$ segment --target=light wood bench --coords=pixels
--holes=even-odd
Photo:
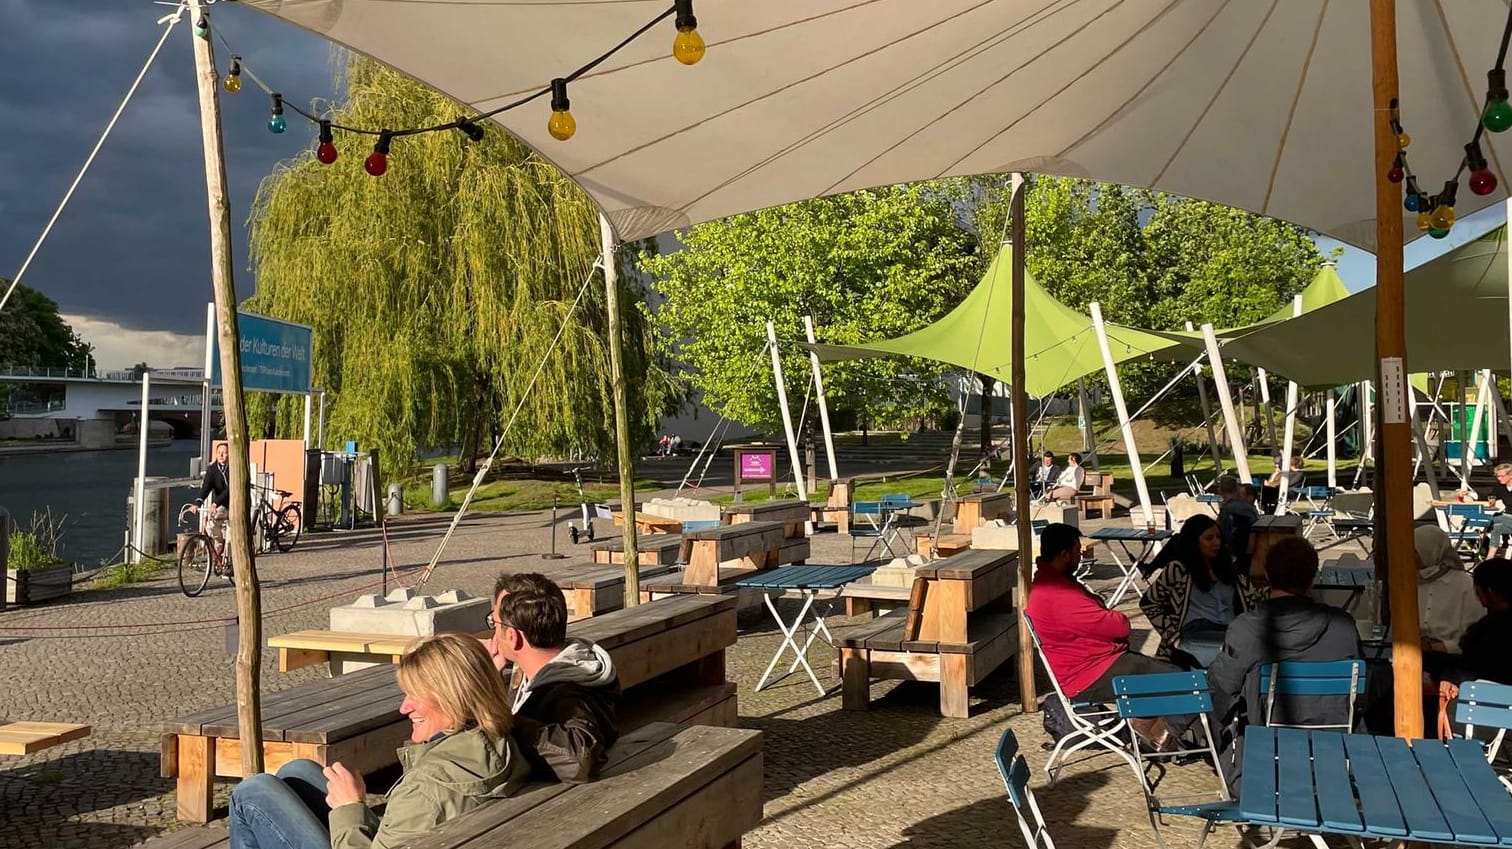
[[[682,520],[638,512],[635,515],[635,525],[638,532],[649,534],[663,533],[668,534],[676,534],[681,533],[683,525]],[[623,512],[612,512],[612,517],[615,525],[623,527],[625,523],[625,517]]]
[[[562,590],[569,612],[569,622],[588,618],[622,608],[624,604],[625,566],[621,565],[576,564],[555,572],[551,578]],[[670,566],[642,566],[637,569],[642,580],[667,574],[673,570]]]
[[[984,492],[963,496],[956,500],[955,507],[954,529],[959,533],[969,533],[975,528],[993,519],[1009,519],[1013,511],[1013,492]]]
[[[1086,471],[1084,487],[1090,491],[1076,495],[1076,501],[1081,519],[1086,519],[1090,510],[1098,510],[1104,519],[1112,518],[1115,501],[1112,491],[1114,477],[1111,473],[1092,471]]]
[[[847,534],[849,530],[852,500],[855,484],[854,479],[843,479],[831,483],[828,497],[824,505],[814,505],[811,509],[811,518],[815,523],[835,524],[839,534]]]
[[[677,562],[681,550],[682,536],[675,534],[652,534],[637,537],[637,557],[642,567],[661,565],[671,566]],[[625,562],[623,537],[593,543],[590,547],[594,563],[604,565],[622,564]]]
[[[0,755],[23,756],[74,740],[89,736],[91,729],[89,725],[36,721],[0,721]]]
[[[735,685],[724,678],[724,649],[736,641],[735,599],[715,596],[686,595],[594,617],[569,625],[568,636],[593,640],[611,654],[625,695],[619,726],[623,730],[645,721],[668,721],[733,724],[738,714]],[[262,696],[265,768],[272,772],[293,758],[309,758],[325,765],[339,760],[363,773],[397,763],[395,751],[411,734],[410,722],[398,711],[402,697],[391,666],[384,665]],[[196,822],[208,822],[214,777],[242,777],[235,704],[199,712],[163,724],[162,775],[176,780],[178,819]]]
[[[788,541],[783,524],[774,522],[751,521],[740,524],[724,526],[684,534],[680,561],[686,564],[685,579],[688,584],[715,585],[717,571],[724,566],[756,570],[773,568],[785,562],[801,563],[807,556],[807,540]],[[788,557],[797,559],[783,560],[785,550]]]
[[[916,548],[919,554],[927,559],[934,557],[942,558],[949,557],[970,549],[972,542],[972,535],[968,533],[956,533],[940,534],[936,540],[931,531],[924,531],[915,534]]]
[[[808,502],[795,499],[786,499],[759,503],[727,505],[722,510],[721,523],[725,525],[737,525],[752,522],[774,522],[783,525],[785,538],[790,540],[807,537],[806,524],[812,520],[812,506]]]
[[[491,801],[449,821],[410,846],[414,849],[663,849],[669,845],[689,849],[720,849],[738,846],[742,836],[762,820],[763,776],[762,733],[758,731],[653,723],[624,734],[611,751],[598,781],[577,785],[531,782],[510,798]],[[227,829],[204,826],[185,828],[141,844],[142,849],[224,849],[228,841]]]
[[[870,702],[870,682],[878,678],[939,682],[941,714],[948,717],[968,717],[970,689],[1017,652],[1017,615],[1012,606],[1012,590],[1016,582],[1018,563],[1017,551],[970,551],[917,570],[906,609],[894,611],[838,638],[837,645],[842,683],[842,707],[865,710]]]
[[[285,673],[321,663],[347,660],[356,661],[396,663],[405,650],[417,637],[402,635],[331,631],[323,629],[310,629],[272,637],[268,641],[268,647],[279,649],[279,670]],[[482,640],[491,636],[491,632],[485,629],[471,633]]]

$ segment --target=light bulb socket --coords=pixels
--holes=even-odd
[[[330,120],[321,120],[318,140],[320,144],[329,144],[333,143],[333,135]]]
[[[229,75],[235,77],[239,77],[242,72],[241,61],[240,56],[233,56],[230,68],[228,72]]]
[[[373,152],[387,155],[390,151],[393,134],[391,130],[385,129],[380,131],[378,139],[374,146]]]
[[[272,105],[271,110],[271,115],[281,115],[284,113],[283,100],[281,94],[276,92],[271,94]]]
[[[457,129],[474,142],[481,142],[485,134],[485,129],[480,125],[468,119],[459,117],[456,123]]]
[[[1458,179],[1452,179],[1445,182],[1444,186],[1437,198],[1436,206],[1440,206],[1452,208],[1456,205],[1456,197],[1458,185]]]
[[[553,112],[564,112],[570,110],[570,101],[567,94],[567,80],[563,78],[556,78],[551,81],[551,102],[550,107]]]
[[[207,15],[202,14],[197,20],[194,27],[196,35],[201,38],[207,38],[209,33],[210,27]]]
[[[1483,154],[1478,141],[1473,141],[1465,145],[1466,157],[1466,165],[1469,170],[1474,171],[1483,170],[1487,168],[1487,160]]]
[[[1488,86],[1486,98],[1488,102],[1497,101],[1504,101],[1509,99],[1509,92],[1507,86],[1505,68],[1493,68],[1487,72]]]
[[[675,0],[674,4],[675,12],[675,26],[678,31],[689,31],[697,28],[697,19],[694,13],[692,0]]]

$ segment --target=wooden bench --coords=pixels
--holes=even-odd
[[[638,512],[635,515],[635,524],[637,531],[641,533],[652,534],[662,533],[667,534],[677,534],[682,532],[682,520]],[[625,522],[624,512],[613,512],[611,515],[616,526],[624,526]]]
[[[940,534],[936,539],[931,531],[923,531],[915,534],[916,548],[919,554],[927,559],[949,557],[970,549],[972,542],[972,535],[968,533],[956,533]]]
[[[417,639],[415,636],[333,631],[322,629],[309,629],[269,638],[268,646],[279,650],[279,670],[285,673],[321,663],[333,663],[332,674],[339,674],[334,664],[344,661],[396,663],[410,643]],[[492,635],[486,628],[472,633],[481,639]]]
[[[784,525],[774,522],[751,521],[738,524],[718,527],[684,534],[680,559],[686,566],[684,580],[690,585],[715,585],[719,569],[732,567],[753,570],[773,568],[784,563],[802,563],[808,557],[808,539],[787,540]]]
[[[870,682],[876,678],[940,682],[940,708],[943,716],[968,717],[970,689],[1017,652],[1017,615],[1012,606],[1012,591],[1017,579],[1018,557],[1014,551],[969,551],[916,570],[906,610],[893,611],[839,638],[837,645],[842,683],[842,706],[846,709],[867,709],[870,698]]]
[[[725,525],[737,525],[752,522],[773,522],[783,525],[785,538],[790,540],[807,537],[807,523],[812,520],[812,504],[796,499],[786,499],[759,503],[727,505],[722,510],[721,523]]]
[[[1009,519],[1013,512],[1013,492],[984,492],[963,496],[956,500],[953,524],[955,531],[969,534],[971,530],[993,519]]]
[[[445,823],[409,846],[415,849],[661,849],[668,846],[707,849],[738,846],[742,835],[756,826],[762,818],[763,776],[762,733],[758,731],[653,723],[624,734],[609,753],[609,759],[598,781],[577,785],[531,782],[510,798],[491,801]],[[202,826],[182,829],[141,844],[142,849],[224,849],[228,840],[227,829]]]
[[[678,534],[652,534],[637,537],[637,557],[642,567],[662,565],[670,566],[677,562],[681,550],[682,538]],[[624,538],[616,538],[593,543],[590,547],[594,563],[604,565],[624,564]]]
[[[67,742],[89,736],[92,728],[88,725],[36,721],[0,721],[0,755],[25,756]]]
[[[625,566],[621,565],[575,564],[553,573],[552,579],[562,590],[569,612],[569,621],[584,619],[619,609],[624,606]],[[638,570],[642,580],[667,574],[673,570],[670,566],[642,566]]]
[[[814,505],[811,509],[811,520],[817,523],[835,524],[839,534],[847,534],[849,530],[852,500],[855,484],[854,479],[844,479],[831,482],[828,497],[824,505]]]
[[[625,698],[619,724],[622,730],[651,720],[733,724],[737,717],[735,685],[724,679],[724,649],[736,641],[735,599],[715,596],[688,595],[598,616],[568,625],[569,636],[594,640],[613,657]],[[384,665],[262,696],[265,768],[272,771],[293,758],[308,758],[324,764],[339,760],[364,773],[396,763],[395,750],[409,737],[411,724],[398,710],[402,696],[390,665]],[[213,777],[241,777],[239,732],[234,704],[200,712],[163,724],[162,774],[177,781],[178,818],[202,823],[209,819]]]
[[[1076,500],[1081,519],[1087,519],[1089,510],[1099,510],[1103,519],[1111,519],[1115,503],[1112,491],[1114,477],[1111,473],[1092,471],[1086,471],[1084,492],[1077,495]]]

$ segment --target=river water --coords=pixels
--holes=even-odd
[[[26,525],[33,513],[50,509],[54,519],[66,517],[62,556],[91,568],[107,558],[119,562],[127,524],[127,504],[139,457],[134,447],[130,450],[117,450],[0,456],[0,506],[8,510],[19,524]],[[188,477],[190,459],[198,454],[199,440],[177,440],[172,443],[149,447],[146,467],[149,476]],[[197,491],[183,486],[172,492],[173,513],[197,495]]]

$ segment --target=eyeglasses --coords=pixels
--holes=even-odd
[[[502,620],[496,619],[493,613],[489,612],[486,616],[485,620],[487,628],[491,630],[497,627],[503,627],[505,628],[512,627],[511,623]]]

